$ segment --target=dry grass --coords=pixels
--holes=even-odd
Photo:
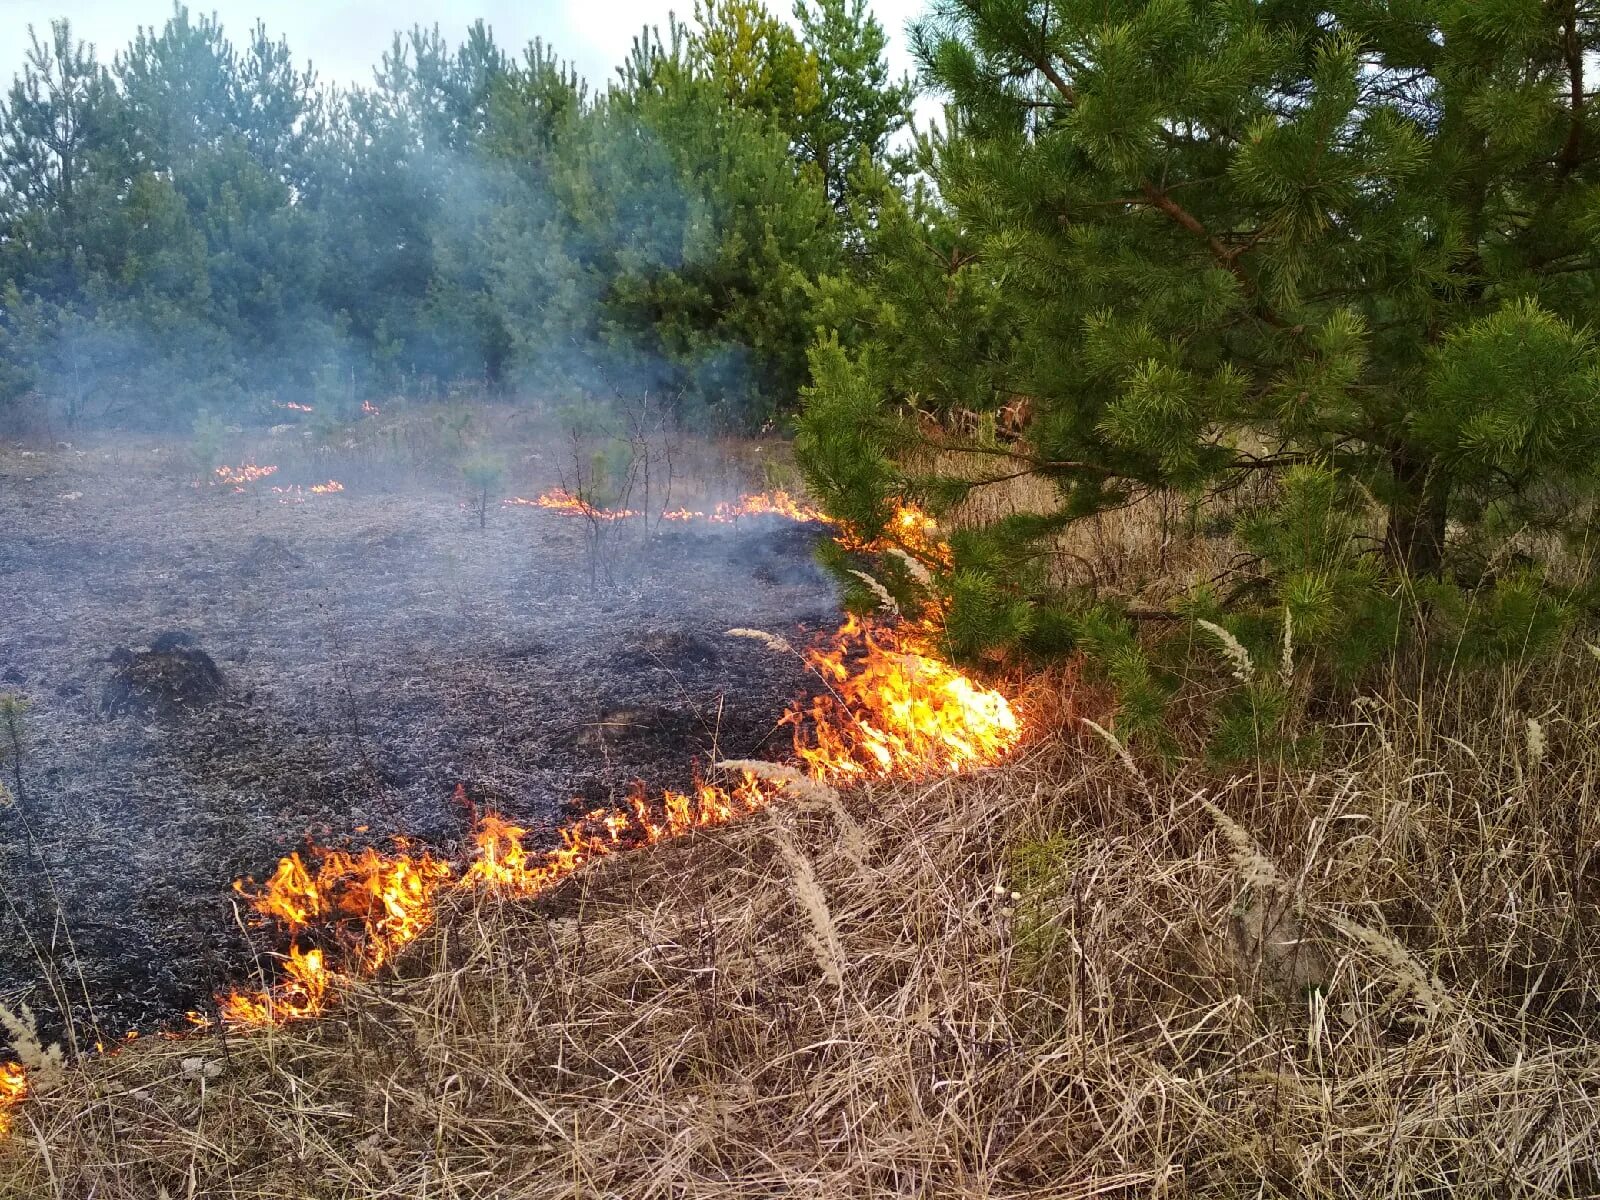
[[[1369,699],[1334,730],[1327,758],[1315,773],[1136,775],[1093,734],[1037,746],[1020,762],[985,774],[850,793],[847,838],[831,805],[781,807],[749,822],[604,862],[538,903],[484,897],[444,918],[390,977],[357,990],[325,1021],[245,1037],[147,1041],[70,1073],[22,1113],[0,1165],[0,1197],[372,1197],[1119,1196],[1591,1196],[1600,1191],[1600,1046],[1592,1037],[1600,980],[1595,851],[1600,845],[1600,668],[1581,647],[1557,677],[1441,684],[1417,706],[1396,697]],[[1540,723],[1538,754],[1529,752],[1528,718]]]
[[[1042,563],[1050,587],[1092,587],[1105,597],[1117,597],[1155,608],[1202,582],[1221,578],[1250,561],[1234,539],[1214,533],[1215,520],[1256,497],[1254,491],[1197,503],[1173,491],[1142,496],[1127,505],[1078,520],[1051,540]],[[1058,511],[1062,502],[1053,482],[1034,474],[1013,475],[1016,463],[983,453],[940,450],[911,460],[912,469],[931,475],[976,480],[1000,480],[974,488],[944,519],[953,528],[979,527],[1015,514],[1046,514]],[[1266,486],[1266,480],[1251,482],[1253,487]]]

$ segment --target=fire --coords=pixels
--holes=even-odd
[[[255,483],[274,474],[278,469],[276,465],[258,466],[251,461],[235,467],[225,465],[216,467],[213,474],[218,483],[233,487],[235,492],[242,492],[247,485]]]
[[[273,487],[272,492],[279,497],[279,502],[286,504],[299,504],[304,503],[307,495],[332,495],[345,491],[344,484],[334,480],[330,480],[325,483],[311,485],[305,488],[297,484],[284,487]]]
[[[709,511],[680,508],[661,511],[660,519],[670,521],[706,520],[715,523],[733,523],[743,516],[774,515],[798,521],[832,522],[820,509],[798,500],[782,489],[745,496],[736,501],[721,502]],[[554,488],[532,499],[521,497],[508,498],[503,503],[508,506],[537,507],[570,515],[580,515],[603,521],[615,521],[646,515],[639,510],[601,508],[561,488]]]
[[[948,569],[953,563],[949,546],[942,539],[935,519],[913,503],[899,502],[882,535],[873,539],[863,539],[847,528],[839,531],[839,540],[849,549],[876,554],[891,546],[911,555],[927,565]],[[801,522],[813,521],[836,526],[840,524],[821,510],[781,489],[749,495],[732,502],[721,502],[709,511],[685,508],[663,510],[659,515],[662,521],[704,521],[727,524],[745,517],[771,515]],[[568,515],[581,515],[597,521],[618,521],[646,515],[639,510],[602,508],[560,488],[553,488],[535,498],[511,497],[502,502],[509,507],[536,507]]]
[[[224,486],[229,486],[235,494],[243,494],[249,486],[274,475],[279,470],[276,465],[259,466],[251,461],[235,467],[225,465],[214,468],[215,481]],[[341,493],[346,489],[342,483],[331,479],[324,483],[311,485],[304,488],[298,484],[271,487],[271,492],[278,497],[280,503],[291,504],[303,503],[307,494],[318,495],[328,495]],[[199,487],[198,481],[194,486]]]
[[[683,508],[661,512],[662,519],[676,521],[705,520],[717,523],[732,523],[743,517],[762,515],[774,515],[801,522],[812,521],[831,523],[830,519],[819,509],[796,499],[782,489],[771,492],[748,495],[736,501],[718,503],[710,512]]]
[[[424,851],[414,855],[402,840],[391,855],[370,846],[358,853],[312,847],[304,858],[298,851],[280,860],[272,876],[255,892],[244,880],[235,885],[257,914],[287,931],[291,941],[282,981],[266,993],[232,992],[221,1001],[222,1019],[231,1024],[252,1024],[310,1016],[320,1011],[339,975],[322,946],[300,944],[307,933],[332,942],[352,970],[365,974],[376,970],[431,923],[436,893],[453,879],[454,867]]]
[[[0,1136],[7,1134],[11,1128],[13,1111],[27,1098],[30,1089],[25,1069],[17,1061],[0,1062]]]
[[[949,545],[941,537],[936,520],[915,504],[902,501],[897,504],[882,534],[872,539],[863,538],[853,530],[846,529],[840,533],[839,540],[847,549],[865,553],[881,553],[890,547],[909,554],[926,565],[946,569],[953,565],[953,557]]]
[[[390,851],[311,849],[283,858],[265,884],[237,883],[260,922],[279,928],[289,942],[279,982],[264,992],[234,992],[221,1000],[224,1023],[243,1027],[313,1016],[326,1006],[342,979],[375,972],[426,928],[446,894],[480,888],[524,896],[540,895],[598,858],[731,821],[759,811],[781,797],[787,784],[747,773],[731,788],[701,780],[689,792],[666,791],[654,797],[638,785],[623,807],[593,809],[556,831],[553,845],[529,850],[529,831],[492,812],[479,813],[460,785],[454,797],[470,823],[468,854],[460,866],[397,842]],[[825,685],[819,696],[793,707],[784,720],[793,727],[794,752],[805,777],[833,785],[889,776],[911,778],[990,765],[1002,759],[1022,738],[1021,724],[1005,696],[968,678],[933,652],[937,615],[920,625],[850,618],[839,631],[805,653],[806,663]],[[932,518],[910,506],[899,508],[883,538],[858,545],[841,535],[855,549],[879,549],[893,545],[931,564],[949,561]],[[729,520],[765,512],[805,521],[822,517],[783,492],[773,491],[704,513],[684,513],[676,519]],[[595,508],[559,489],[531,500],[506,501],[612,520],[636,514]]]
[[[375,416],[379,414],[381,410],[369,400],[363,400],[361,407],[362,413],[369,416]]]
[[[979,685],[932,653],[916,633],[888,625],[869,625],[851,616],[829,645],[806,652],[806,661],[829,685],[805,710],[793,710],[786,719],[795,725],[795,753],[814,776],[835,782],[892,775],[924,775],[963,770],[995,762],[1013,748],[1022,734],[1019,720],[1003,694]]]
[[[309,405],[290,401],[292,402],[275,403],[276,406],[287,410],[306,413],[310,413],[314,412],[314,408]]]
[[[732,789],[701,781],[689,792],[666,791],[654,801],[640,785],[625,808],[595,808],[557,831],[557,844],[533,853],[526,846],[529,831],[492,812],[473,814],[470,859],[462,869],[424,853],[321,850],[287,856],[258,892],[237,884],[258,915],[290,934],[291,942],[281,981],[268,992],[233,993],[222,1001],[222,1018],[231,1025],[253,1025],[312,1016],[321,1011],[342,974],[373,972],[426,927],[443,892],[482,887],[523,896],[542,894],[597,858],[754,814],[780,797],[784,786],[746,775]],[[975,683],[935,656],[912,635],[851,619],[825,644],[807,653],[807,661],[829,686],[826,694],[790,712],[796,754],[812,778],[832,783],[890,776],[914,777],[987,765],[999,760],[1021,740],[1021,725],[1005,696]],[[320,947],[302,948],[302,939],[314,934],[341,949],[343,966],[335,966]],[[457,801],[472,812],[460,787]]]
[[[743,516],[764,515],[776,515],[802,522],[813,521],[832,522],[819,508],[797,500],[782,489],[744,497],[732,505],[719,505],[711,520],[733,520]]]
[[[276,984],[259,991],[235,990],[219,999],[222,1022],[239,1028],[314,1017],[324,1010],[344,980],[376,972],[427,928],[446,894],[480,888],[523,896],[543,894],[597,858],[752,815],[781,797],[786,784],[747,773],[731,788],[699,781],[690,792],[665,791],[654,800],[640,784],[623,807],[593,809],[556,831],[556,844],[530,852],[529,831],[492,812],[478,813],[458,784],[455,797],[472,821],[467,862],[458,865],[396,839],[389,850],[309,848],[282,858],[266,882],[240,881],[234,885],[260,921],[278,928],[288,941]],[[804,653],[806,662],[826,686],[822,693],[788,712],[796,756],[808,777],[831,785],[885,777],[913,778],[980,767],[1001,761],[1022,739],[1022,725],[1006,696],[971,680],[933,652],[937,615],[919,625],[850,618],[834,635]],[[877,551],[892,545],[931,565],[949,565],[949,552],[932,518],[913,506],[901,505],[881,538],[866,543],[841,530],[847,548]],[[709,514],[680,510],[665,519],[725,521],[758,514],[827,521],[819,511],[778,490],[719,506]],[[10,1130],[14,1109],[29,1095],[27,1072],[16,1062],[0,1062],[0,1137]],[[637,514],[595,508],[559,489],[536,498],[505,501],[614,520]],[[218,467],[216,477],[237,490],[274,473],[275,466]],[[343,486],[332,480],[309,489],[314,495],[341,492]],[[190,1012],[191,1024],[206,1025],[205,1017]]]
[[[642,515],[635,510],[616,510],[597,507],[561,488],[554,488],[531,500],[523,497],[508,498],[503,503],[508,506],[537,507],[573,515],[581,515],[601,521],[615,521]]]

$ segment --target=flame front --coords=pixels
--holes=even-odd
[[[748,495],[736,501],[721,502],[709,511],[680,508],[660,511],[659,518],[666,521],[690,521],[703,520],[715,523],[732,523],[743,517],[771,515],[798,521],[830,522],[829,518],[815,507],[798,500],[782,489],[770,492]],[[535,498],[513,497],[502,501],[508,507],[536,507],[568,515],[579,515],[601,521],[617,521],[646,515],[640,510],[604,508],[596,506],[562,488],[553,488]]]
[[[1021,737],[1020,721],[1004,695],[979,685],[938,657],[914,634],[886,625],[870,625],[851,616],[829,644],[806,652],[807,663],[828,683],[828,690],[814,698],[808,709],[792,711],[786,719],[795,725],[795,752],[814,777],[835,782],[892,775],[919,776],[968,769],[993,763],[1009,751]]]
[[[276,465],[259,466],[252,462],[247,462],[235,467],[224,465],[216,467],[213,473],[215,478],[220,484],[232,487],[235,492],[241,492],[249,485],[273,475],[278,469]]]
[[[554,488],[531,500],[523,497],[510,497],[502,502],[508,506],[538,507],[571,515],[582,515],[595,520],[606,521],[622,520],[641,515],[633,510],[604,509],[593,505],[561,488]]]
[[[279,497],[280,503],[291,504],[304,504],[307,494],[320,496],[337,494],[345,491],[344,485],[338,481],[331,479],[321,484],[314,484],[304,488],[297,484],[281,487],[274,486],[271,491]]]
[[[308,935],[332,944],[347,972],[369,973],[378,969],[431,923],[437,891],[454,880],[453,866],[425,852],[413,854],[402,840],[390,854],[369,846],[358,853],[312,847],[307,853],[311,861],[297,852],[280,860],[272,876],[256,891],[243,881],[235,885],[257,914],[283,929],[291,939],[282,981],[267,991],[252,993],[234,991],[221,1000],[222,1017],[231,1024],[252,1024],[310,1016],[320,1011],[339,974],[322,945],[302,945]]]
[[[481,887],[524,896],[541,894],[598,858],[753,814],[782,796],[784,783],[746,774],[731,789],[703,781],[688,792],[667,791],[655,798],[638,786],[624,807],[594,809],[556,831],[556,844],[531,852],[527,830],[492,812],[476,813],[460,786],[456,797],[472,821],[467,863],[459,867],[397,842],[391,851],[311,849],[284,857],[264,885],[236,884],[259,918],[283,931],[290,943],[279,982],[265,991],[235,992],[222,999],[222,1020],[233,1025],[256,1025],[313,1016],[324,1008],[342,978],[374,972],[427,927],[444,893]],[[968,678],[934,653],[932,625],[895,625],[850,617],[838,632],[804,654],[808,666],[825,685],[821,695],[789,711],[795,754],[809,778],[831,784],[886,777],[915,778],[999,762],[1022,738],[1021,724],[1005,696]],[[931,564],[945,564],[948,552],[930,517],[909,506],[899,509],[882,541]],[[680,519],[734,520],[736,516],[771,512],[803,521],[822,517],[779,491]],[[564,491],[521,503],[611,520],[635,514],[594,509]]]

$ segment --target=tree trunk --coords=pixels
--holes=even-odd
[[[1391,564],[1413,576],[1437,576],[1443,567],[1449,485],[1436,463],[1405,450],[1394,452],[1392,464],[1397,492],[1389,510],[1385,540]]]

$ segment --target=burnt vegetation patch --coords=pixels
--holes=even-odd
[[[711,758],[780,752],[791,737],[782,713],[814,681],[799,660],[726,635],[729,628],[759,624],[799,643],[837,623],[834,590],[810,559],[821,529],[774,517],[618,539],[613,586],[590,590],[580,521],[531,507],[492,511],[482,529],[454,491],[412,479],[282,504],[268,491],[197,491],[174,479],[168,455],[117,450],[21,461],[0,449],[0,482],[28,519],[0,531],[0,603],[10,618],[0,631],[6,688],[25,699],[22,799],[1,813],[0,874],[9,902],[0,918],[0,1003],[31,1006],[52,1039],[72,1020],[87,1041],[170,1024],[189,1009],[207,1012],[214,995],[273,966],[262,954],[281,948],[250,928],[232,881],[268,874],[279,857],[311,842],[357,849],[403,837],[446,856],[458,852],[472,820],[453,799],[456,789],[539,835],[587,809],[623,803],[635,784],[684,789]],[[794,556],[781,581],[762,580],[755,569]]]
[[[138,651],[119,646],[107,658],[115,670],[102,691],[100,705],[102,713],[114,717],[134,712],[155,713],[168,716],[209,706],[227,692],[224,677],[208,653],[196,645],[191,634],[170,631],[151,640],[148,648]]]

